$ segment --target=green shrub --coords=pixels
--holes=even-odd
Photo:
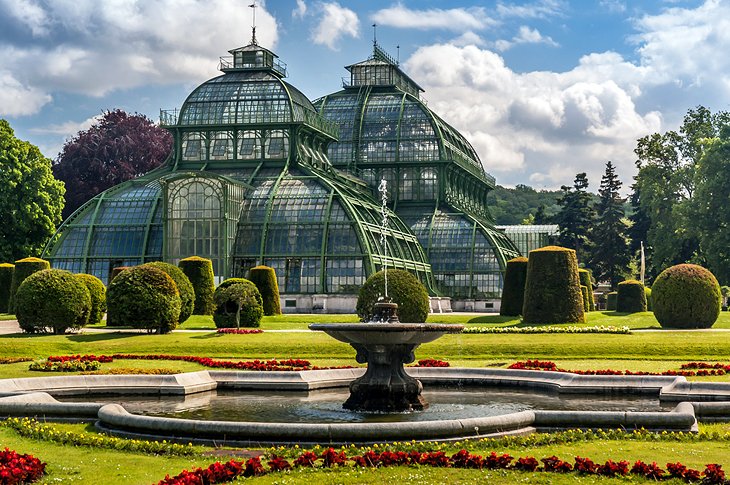
[[[68,329],[79,329],[88,323],[92,305],[91,298],[88,290],[84,284],[70,272],[56,269],[46,269],[34,273],[25,278],[16,292],[15,305],[16,317],[23,332],[34,333],[46,332],[50,330],[57,334],[63,333]]]
[[[585,311],[595,311],[596,309],[593,293],[592,276],[590,270],[579,268],[579,276],[580,284],[587,287],[588,293],[588,300],[589,306],[585,307]]]
[[[40,258],[30,257],[16,261],[11,284],[10,297],[8,307],[8,313],[14,313],[15,303],[15,294],[22,283],[27,277],[36,272],[50,268],[49,262]]]
[[[249,280],[241,278],[230,278],[221,283],[215,291],[214,298],[216,308],[213,318],[216,328],[258,327],[264,313],[262,297],[255,285]]]
[[[280,297],[279,289],[276,274],[273,268],[266,266],[257,266],[250,269],[249,274],[249,280],[254,283],[262,296],[263,302],[264,315],[268,316],[281,314]]]
[[[720,287],[714,275],[703,267],[691,264],[681,264],[666,269],[656,278],[652,287],[652,307],[656,318],[662,327],[683,328],[710,328],[718,318],[721,304],[721,296]]]
[[[180,296],[181,304],[181,308],[178,323],[183,323],[192,315],[194,307],[195,297],[194,289],[189,279],[182,270],[178,267],[168,263],[158,261],[147,263],[143,266],[150,266],[162,270],[172,278],[176,285]]]
[[[211,260],[196,256],[192,256],[179,261],[178,265],[189,279],[194,289],[195,298],[193,314],[198,315],[214,315],[215,307],[213,296],[215,290],[213,266]]]
[[[589,294],[589,292],[588,287],[584,286],[585,285],[580,285],[582,295],[582,299],[584,307],[584,312],[588,312],[590,307]]]
[[[574,250],[556,246],[547,246],[530,252],[529,256],[523,313],[523,322],[528,323],[584,323],[585,315],[582,294],[580,287],[576,255]]]
[[[146,266],[136,266],[121,272],[110,284],[107,291],[107,325],[116,326],[127,326],[166,333],[176,328],[180,312],[181,303],[178,290],[173,279],[163,271],[154,267]]]
[[[0,313],[8,313],[9,307],[12,281],[15,265],[7,263],[2,263],[0,266]]]
[[[405,270],[395,269],[388,269],[388,295],[394,303],[398,304],[398,315],[401,322],[406,323],[424,323],[430,310],[430,302],[427,290],[417,277]],[[360,289],[357,302],[356,309],[358,315],[363,322],[369,321],[372,317],[373,306],[384,293],[385,281],[383,271],[379,271],[369,277]]]
[[[606,310],[609,311],[616,311],[617,307],[617,292],[609,292],[606,296]]]
[[[130,268],[129,266],[121,266],[117,267],[114,267],[111,274],[109,283],[115,279],[121,272]]]
[[[646,296],[644,286],[640,281],[634,280],[627,280],[618,284],[617,290],[616,311],[623,313],[634,313],[647,311],[647,307]]]
[[[89,324],[92,325],[100,323],[106,311],[106,287],[99,278],[89,274],[75,274],[76,278],[80,280],[85,285],[89,292],[91,300],[91,309],[89,319]]]
[[[519,257],[507,261],[505,272],[503,288],[500,309],[500,315],[505,316],[517,316],[522,314],[528,259],[523,257]]]
[[[652,291],[650,287],[645,287],[644,292],[645,290],[645,294],[647,305],[647,311],[653,311],[652,303],[651,298]]]

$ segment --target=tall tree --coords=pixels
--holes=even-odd
[[[615,168],[610,160],[606,165],[605,173],[602,178],[599,190],[599,201],[595,208],[596,212],[596,220],[592,230],[592,247],[590,264],[594,277],[598,280],[608,280],[614,289],[629,272],[631,254],[627,234],[629,223],[625,216],[623,207],[625,200],[620,197],[620,189],[622,184],[615,172]]]
[[[558,244],[576,250],[579,262],[587,262],[590,249],[589,233],[595,215],[591,205],[591,194],[586,191],[589,185],[586,173],[578,173],[575,178],[573,187],[561,186],[562,194],[558,200],[560,211],[552,218],[553,222],[559,225],[560,233],[558,237]]]
[[[50,159],[45,158],[36,146],[16,138],[13,130],[7,120],[0,120],[0,222],[0,261],[10,262],[29,256],[39,256],[50,237],[54,234],[56,227],[61,221],[61,213],[64,203],[64,184],[53,177]]]
[[[146,173],[162,164],[170,152],[172,145],[172,136],[168,131],[156,125],[144,115],[138,114],[131,115],[121,110],[105,111],[101,118],[87,130],[82,131],[66,143],[54,164],[53,171],[57,178],[64,181],[68,189],[66,206],[63,213],[64,220],[84,203],[108,188]]]

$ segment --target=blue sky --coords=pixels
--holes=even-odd
[[[576,173],[586,171],[595,192],[606,162],[612,159],[627,186],[635,172],[633,150],[637,137],[678,127],[686,110],[701,104],[714,110],[730,110],[730,0],[685,1],[677,0],[611,0],[445,1],[423,0],[382,1],[260,0],[256,10],[258,43],[273,49],[288,66],[289,81],[313,99],[338,90],[346,72],[343,66],[365,59],[372,51],[373,23],[377,24],[378,45],[400,59],[403,69],[424,88],[427,105],[467,136],[478,152],[486,169],[503,185],[527,184],[537,188],[554,188],[571,183]],[[47,157],[55,158],[65,139],[91,123],[103,110],[120,108],[158,119],[159,109],[179,107],[191,89],[216,74],[218,56],[250,41],[251,0],[44,0],[0,0],[0,116],[9,120],[19,136],[38,145]]]

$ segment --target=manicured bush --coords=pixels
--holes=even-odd
[[[130,268],[129,266],[121,266],[117,267],[113,267],[109,282],[113,281],[116,276],[117,276],[123,271]]]
[[[258,327],[264,313],[262,297],[255,285],[249,280],[241,278],[231,278],[221,283],[215,291],[214,298],[216,309],[213,315],[213,319],[217,328]]]
[[[580,268],[579,271],[579,276],[580,284],[587,287],[589,300],[589,306],[585,308],[585,311],[595,311],[596,309],[595,302],[593,294],[592,276],[590,271],[586,269]]]
[[[257,266],[250,269],[249,274],[249,280],[254,283],[262,296],[263,302],[264,315],[268,316],[281,314],[280,297],[279,289],[276,274],[273,268],[266,266]]]
[[[92,325],[100,323],[106,311],[106,287],[99,278],[89,274],[75,274],[76,278],[80,280],[85,285],[89,292],[91,300],[91,310],[88,324]]]
[[[652,303],[651,298],[652,291],[650,287],[645,287],[644,292],[645,290],[645,294],[647,305],[647,311],[653,311]]]
[[[136,266],[122,272],[110,283],[107,292],[107,325],[114,326],[127,326],[165,333],[169,332],[176,327],[180,312],[181,303],[179,293],[174,281],[168,274],[157,268],[149,266]]]
[[[505,272],[502,296],[500,310],[500,315],[505,316],[517,316],[522,314],[528,259],[523,257],[519,257],[507,261]]]
[[[547,246],[530,252],[529,256],[523,313],[523,322],[528,323],[584,323],[585,319],[584,305],[579,280],[576,254],[574,250],[556,246]]]
[[[646,296],[644,286],[640,281],[634,280],[627,280],[618,284],[617,291],[616,312],[629,313],[643,312],[647,311]]]
[[[617,307],[617,292],[610,292],[606,294],[606,310],[609,311],[616,311]]]
[[[652,287],[652,305],[655,317],[662,327],[683,328],[710,328],[718,318],[721,304],[721,295],[719,283],[713,274],[708,270],[700,266],[691,264],[681,264],[666,269],[656,278]]]
[[[22,283],[27,277],[36,272],[50,268],[50,263],[47,261],[39,258],[29,257],[16,261],[11,284],[9,304],[8,305],[8,313],[14,313],[15,303],[15,294]]]
[[[189,279],[182,270],[178,267],[168,263],[158,261],[147,263],[143,266],[151,266],[163,271],[171,277],[176,285],[180,296],[181,304],[181,308],[178,323],[183,323],[192,315],[194,307],[195,296],[194,289]]]
[[[180,260],[178,265],[183,272],[189,279],[193,287],[195,295],[193,314],[198,315],[213,315],[215,308],[213,297],[215,289],[213,268],[211,259],[202,258],[197,256],[193,256]]]
[[[88,323],[92,305],[91,298],[88,290],[84,284],[70,272],[56,269],[46,269],[32,274],[25,279],[16,292],[15,303],[16,316],[22,330],[29,333],[38,333],[52,331],[57,334],[63,333],[68,329],[79,329]]]
[[[425,323],[430,309],[430,300],[425,286],[411,273],[405,270],[395,269],[388,269],[388,295],[394,303],[398,304],[398,315],[401,322],[406,323]],[[385,280],[383,271],[379,271],[369,277],[360,289],[357,302],[356,309],[358,315],[363,322],[368,321],[372,318],[373,306],[384,293]]]
[[[15,268],[13,264],[3,263],[0,266],[0,313],[7,313],[9,309],[10,296],[11,292],[12,279]]]
[[[582,297],[582,299],[584,307],[584,312],[586,312],[590,311],[589,291],[587,286],[581,285],[580,285]]]

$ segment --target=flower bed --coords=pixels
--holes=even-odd
[[[90,371],[98,370],[101,366],[101,363],[97,361],[83,360],[70,360],[58,361],[47,360],[43,361],[38,361],[34,362],[29,365],[29,370],[33,371],[48,372],[67,372]]]
[[[33,359],[29,357],[0,357],[0,364],[9,364],[32,361]]]
[[[259,334],[265,332],[261,329],[255,328],[256,329],[234,328],[219,328],[215,333],[222,334]]]
[[[445,361],[434,359],[423,359],[418,361],[416,367],[450,367],[449,363]]]
[[[44,475],[46,464],[33,456],[28,454],[18,454],[16,451],[10,450],[6,447],[4,451],[0,451],[0,485],[16,485],[33,483],[38,480]]]
[[[469,334],[527,334],[550,333],[583,333],[606,334],[630,334],[632,330],[627,326],[618,327],[614,326],[602,326],[579,327],[581,326],[532,326],[518,327],[514,326],[504,327],[494,327],[480,326],[466,327],[462,332]]]
[[[529,360],[525,361],[519,361],[510,365],[507,369],[528,370],[535,370],[572,373],[582,375],[609,375],[662,376],[683,376],[687,377],[700,376],[719,376],[724,375],[730,372],[730,365],[699,363],[695,362],[681,365],[681,370],[668,370],[660,372],[637,371],[608,369],[592,370],[574,370],[559,368],[554,362],[548,361]]]

